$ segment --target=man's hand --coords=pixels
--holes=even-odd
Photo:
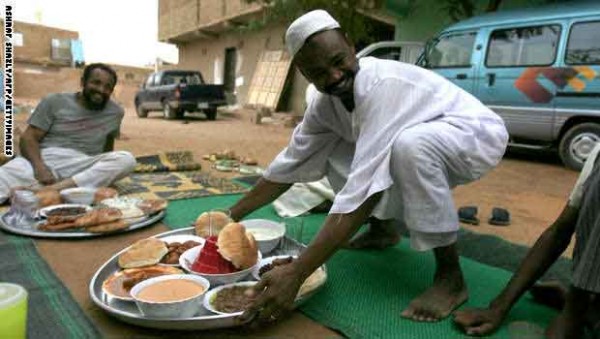
[[[504,318],[504,313],[497,309],[493,308],[488,308],[484,309],[467,309],[454,312],[454,321],[467,335],[478,336],[491,334],[500,326]]]
[[[254,322],[271,322],[280,318],[293,309],[295,298],[303,281],[299,273],[298,275],[294,263],[275,267],[271,270],[263,274],[260,281],[253,287],[253,291],[257,296],[255,300],[251,305],[240,317],[241,322],[246,322],[251,320]]]
[[[34,169],[34,175],[35,177],[38,181],[39,182],[44,185],[50,185],[56,183],[56,179],[50,170],[45,166],[40,166]]]

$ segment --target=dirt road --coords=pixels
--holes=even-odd
[[[477,205],[479,209],[480,226],[463,226],[473,231],[497,235],[509,241],[531,246],[539,235],[558,215],[562,209],[573,185],[577,178],[577,173],[564,168],[555,157],[533,153],[510,152],[498,167],[478,182],[456,188],[455,195],[456,206]],[[116,142],[116,148],[128,150],[137,155],[153,154],[158,151],[179,150],[191,150],[197,159],[202,159],[202,155],[227,149],[233,150],[239,155],[256,158],[261,166],[265,167],[287,143],[292,132],[292,128],[284,127],[282,120],[275,117],[274,122],[258,125],[253,122],[254,112],[246,110],[220,114],[216,121],[207,121],[202,114],[193,115],[183,120],[166,121],[162,119],[159,112],[153,113],[146,119],[137,118],[133,109],[128,109],[122,128],[122,138]],[[507,227],[490,226],[487,222],[494,206],[507,208],[511,212],[512,224]],[[23,126],[27,117],[25,112],[16,116],[17,125]],[[210,162],[201,161],[205,169],[210,169]],[[218,175],[231,177],[236,175],[212,172]]]

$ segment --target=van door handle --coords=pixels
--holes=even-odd
[[[488,86],[494,86],[496,78],[496,74],[494,73],[489,73],[487,74],[488,80]]]
[[[456,79],[461,79],[459,80],[467,79],[467,74],[463,73],[458,74],[456,75]]]

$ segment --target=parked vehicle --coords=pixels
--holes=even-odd
[[[418,64],[435,71],[474,95],[500,115],[504,120],[511,136],[510,145],[539,149],[546,148],[556,148],[565,165],[574,169],[580,169],[596,143],[600,141],[600,11],[600,3],[580,3],[511,11],[502,11],[471,18],[455,24],[445,29],[429,42]]]
[[[422,53],[425,45],[423,42],[405,41],[382,41],[380,42],[374,43],[367,46],[357,53],[358,58],[370,56],[382,59],[394,60],[414,64]]]
[[[150,111],[162,111],[164,118],[169,119],[180,118],[184,116],[185,112],[195,112],[200,111],[204,112],[209,120],[215,120],[218,106],[226,105],[224,85],[218,85],[206,84],[201,73],[197,71],[175,70],[164,71],[156,72],[148,76],[142,87],[135,97],[135,104],[137,115],[142,118],[146,118]]]

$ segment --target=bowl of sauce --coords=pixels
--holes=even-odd
[[[285,233],[285,226],[280,223],[266,219],[248,219],[240,222],[246,229],[246,231],[252,233],[258,245],[259,249],[262,254],[267,254],[274,250],[280,243]]]
[[[208,280],[200,276],[181,274],[176,275],[168,275],[156,277],[149,279],[137,284],[132,288],[130,293],[141,313],[145,316],[151,318],[172,318],[176,319],[193,317],[200,312],[203,299],[206,292],[210,288],[210,284]]]

